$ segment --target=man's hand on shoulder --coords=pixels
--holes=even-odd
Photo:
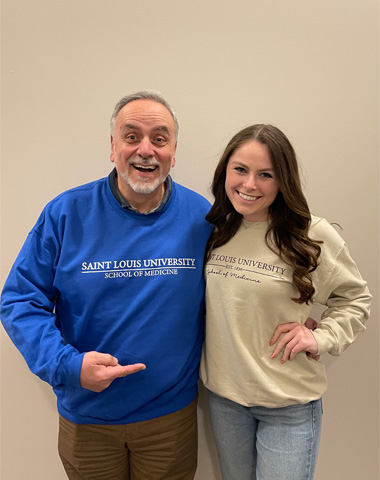
[[[117,359],[111,355],[101,353],[94,351],[85,353],[83,359],[80,376],[80,383],[83,389],[84,388],[98,393],[104,390],[117,378],[123,377],[127,375],[132,374],[145,369],[145,365],[141,363],[123,366],[119,364]]]

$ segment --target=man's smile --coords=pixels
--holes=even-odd
[[[158,167],[157,165],[153,165],[137,164],[133,164],[133,167],[137,170],[141,172],[151,172],[155,171]]]

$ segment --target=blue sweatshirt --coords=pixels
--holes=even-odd
[[[58,411],[62,416],[75,423],[120,424],[146,420],[177,411],[192,402],[197,392],[198,370],[204,333],[204,282],[202,271],[205,248],[212,227],[204,218],[210,207],[209,202],[197,194],[173,182],[171,196],[162,211],[146,215],[123,209],[111,192],[108,177],[62,193],[46,206],[20,252],[5,284],[2,296],[1,320],[10,337],[25,359],[32,372],[51,385],[57,397]],[[121,365],[146,363],[146,370],[116,380],[100,394],[80,387],[80,371],[84,353],[92,350],[116,356]]]

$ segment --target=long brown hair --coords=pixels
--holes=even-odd
[[[265,237],[268,247],[293,269],[293,283],[299,293],[299,298],[291,298],[298,303],[310,303],[315,292],[310,274],[316,269],[321,250],[320,242],[312,240],[308,235],[311,221],[311,214],[305,197],[302,191],[297,159],[294,149],[285,134],[276,127],[266,124],[255,124],[240,131],[230,140],[216,168],[211,190],[215,198],[214,204],[206,218],[210,222],[216,227],[208,243],[206,258],[209,259],[213,249],[225,244],[237,233],[242,221],[242,215],[237,212],[228,198],[225,191],[226,171],[229,160],[232,154],[246,142],[254,140],[268,147],[279,191],[275,200],[269,208],[269,226]]]

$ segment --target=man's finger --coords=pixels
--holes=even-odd
[[[91,363],[95,365],[114,366],[118,365],[118,361],[117,358],[107,353],[102,353],[95,351],[90,351],[92,352],[88,352],[84,355],[86,356],[90,364]]]
[[[137,363],[135,364],[122,366],[120,365],[117,366],[112,368],[112,375],[114,378],[123,377],[146,369],[146,365],[141,363]]]

